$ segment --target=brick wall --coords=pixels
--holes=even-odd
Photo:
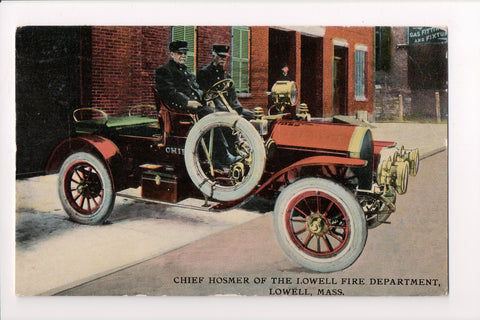
[[[142,103],[154,104],[151,88],[155,69],[168,61],[170,54],[167,48],[171,38],[169,26],[149,27],[144,26],[116,27],[92,27],[92,105],[102,109],[111,114],[119,114],[126,113],[131,106]],[[197,29],[196,56],[196,66],[199,68],[211,62],[211,45],[216,44],[226,44],[231,45],[231,27],[227,26],[222,27],[200,26]],[[227,62],[226,70],[229,71],[230,66]]]
[[[347,101],[348,114],[353,115],[358,110],[366,110],[371,114],[374,110],[373,104],[374,90],[374,46],[374,28],[370,27],[327,27],[324,38],[324,58],[323,65],[324,71],[323,94],[323,108],[324,116],[328,116],[332,114],[333,107],[332,80],[332,63],[334,48],[334,39],[338,39],[345,40],[348,46],[348,85],[347,92],[348,96]],[[355,84],[355,44],[366,45],[368,49],[367,54],[367,60],[366,97],[366,101],[356,101],[354,96]]]
[[[92,27],[92,106],[101,108],[111,114],[125,113],[131,106],[141,103],[153,103],[153,96],[150,88],[153,83],[153,73],[156,67],[168,61],[168,44],[170,36],[170,27]]]
[[[268,85],[268,60],[269,54],[268,50],[269,28],[267,27],[251,27],[250,42],[251,47],[250,54],[250,78],[251,96],[240,100],[244,106],[250,107],[259,106],[266,107],[268,104],[268,96],[264,93],[269,90]]]
[[[409,47],[406,43],[406,27],[392,27],[392,64],[390,72],[381,71],[377,73],[377,83],[379,87],[376,91],[376,117],[380,119],[398,119],[399,115],[398,100],[400,95],[402,95],[404,106],[404,117],[409,118],[436,118],[436,99],[435,92],[439,92],[441,117],[448,117],[448,95],[446,90],[442,90],[442,74],[438,74],[438,70],[425,71],[409,70],[409,68],[422,66],[434,59],[440,60],[438,64],[447,62],[441,60],[444,56],[441,46],[420,45],[415,48]],[[422,72],[422,74],[416,74],[416,72]],[[430,80],[425,82],[425,78]],[[416,80],[417,89],[414,80]],[[431,88],[437,86],[437,88]]]
[[[92,27],[92,105],[103,109],[112,114],[124,113],[132,106],[139,103],[154,103],[151,91],[154,70],[169,60],[168,44],[170,40],[170,27],[166,26],[149,27],[135,26],[116,27]],[[315,93],[323,94],[323,98],[315,100],[323,102],[323,116],[330,116],[332,111],[332,78],[333,38],[343,38],[349,43],[348,70],[348,110],[351,115],[357,110],[366,110],[373,113],[373,28],[357,28],[327,27],[323,43],[323,66],[319,69],[322,74],[319,78],[323,80],[323,88]],[[241,104],[250,108],[268,105],[268,96],[264,93],[269,90],[268,84],[269,76],[269,27],[258,26],[250,28],[250,82],[251,94],[240,98]],[[211,45],[217,43],[231,44],[231,26],[197,26],[196,31],[196,68],[202,67],[211,61]],[[354,49],[357,42],[368,46],[367,101],[363,102],[354,100]],[[301,37],[298,33],[295,38],[297,46],[290,49],[295,51],[296,62],[291,71],[298,82],[301,77]]]
[[[377,84],[381,87],[380,89],[383,94],[396,97],[400,94],[405,96],[410,95],[410,90],[408,87],[408,50],[405,44],[406,38],[406,27],[392,27],[392,58],[390,72],[378,71],[376,76]]]
[[[379,86],[376,90],[375,105],[375,118],[382,119],[390,120],[399,118],[399,96],[402,95],[403,102],[404,114],[408,114],[411,109],[411,92],[408,86],[408,51],[405,45],[406,39],[406,27],[391,27],[392,45],[392,54],[391,67],[389,72],[382,71],[378,71],[376,75],[376,82]]]
[[[408,51],[404,45],[406,41],[406,27],[393,27],[392,30],[393,45],[392,52],[392,66],[391,70],[396,72],[389,73],[390,80],[386,84],[393,88],[397,88],[399,94],[402,93],[409,93],[408,84]]]
[[[302,80],[301,68],[300,66],[302,65],[301,60],[302,62],[301,46],[302,42],[301,41],[301,35],[297,32],[295,36],[295,45],[294,49],[295,51],[294,55],[295,59],[295,65],[293,66],[295,75],[294,79],[297,85],[298,93],[298,100],[303,102],[304,98],[302,101],[302,93],[301,78]]]
[[[211,62],[212,58],[211,52],[211,48],[213,44],[226,44],[231,46],[231,27],[227,26],[197,26],[197,44],[196,48],[197,52],[197,62],[196,60],[197,69],[199,69]],[[225,71],[229,72],[230,64],[228,60],[225,67]]]
[[[153,76],[155,69],[169,60],[170,56],[168,45],[170,41],[170,27],[142,27],[142,64],[140,72],[141,74],[141,81],[137,86],[137,90],[140,94],[136,101],[154,104],[153,95],[151,88],[153,84]]]

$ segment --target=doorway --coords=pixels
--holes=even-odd
[[[296,44],[295,31],[287,31],[270,28],[269,31],[269,44],[268,75],[268,86],[269,90],[272,88],[273,84],[281,78],[281,70],[284,65],[287,64],[290,71],[288,75],[292,81],[296,81],[296,77],[295,73],[296,67]]]
[[[348,115],[347,100],[348,76],[347,77],[348,63],[348,48],[340,46],[334,46],[334,54],[332,75],[333,87],[333,114],[342,115]]]
[[[310,114],[315,117],[320,117],[323,115],[322,104],[322,87],[323,73],[322,69],[323,63],[323,38],[303,35],[301,37],[301,77],[300,81],[301,93],[301,102],[308,105]]]

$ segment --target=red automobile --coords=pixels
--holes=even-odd
[[[74,111],[75,134],[57,146],[48,161],[47,170],[58,171],[58,193],[63,207],[72,220],[84,224],[101,224],[108,218],[114,206],[116,193],[128,188],[141,188],[141,197],[172,204],[189,197],[203,198],[209,211],[224,210],[243,204],[253,197],[275,199],[274,228],[278,242],[290,258],[306,268],[320,272],[338,271],[348,267],[359,257],[365,245],[368,229],[384,223],[395,209],[396,195],[406,193],[409,175],[415,176],[419,167],[419,149],[409,150],[396,147],[393,141],[373,141],[371,131],[368,126],[311,119],[306,104],[297,104],[297,89],[294,82],[280,81],[275,84],[271,93],[273,105],[265,110],[260,107],[255,108],[255,119],[248,121],[235,113],[228,104],[224,95],[231,85],[231,79],[218,82],[204,95],[205,103],[223,103],[230,112],[216,112],[197,120],[195,115],[179,112],[163,104],[155,93],[156,105],[136,105],[126,116],[109,116],[103,111],[93,108],[81,108]],[[235,162],[223,163],[216,158],[218,148],[226,148],[234,156]],[[223,136],[226,144],[218,144],[219,136]],[[388,159],[382,155],[389,151]]]

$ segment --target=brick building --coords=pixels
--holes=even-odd
[[[278,78],[282,64],[287,63],[290,68],[290,78],[296,82],[299,88],[300,100],[308,104],[313,116],[329,117],[335,114],[353,114],[358,110],[366,110],[373,113],[373,28],[343,27],[297,27],[293,28],[281,27],[251,27],[251,52],[252,58],[251,87],[253,104],[265,105],[268,101],[262,93],[270,88]]]
[[[176,26],[174,27],[91,27],[91,37],[84,40],[91,43],[90,64],[84,67],[85,72],[84,79],[90,79],[91,91],[88,84],[83,83],[87,89],[81,99],[81,104],[97,106],[111,113],[122,113],[130,106],[140,102],[153,103],[150,89],[153,73],[156,67],[166,62],[169,56],[166,48],[171,39],[186,39],[190,44],[189,68],[193,71],[210,62],[210,48],[213,43],[225,43],[232,46],[231,62],[228,66],[238,89],[241,102],[247,107],[268,106],[268,96],[264,93],[268,92],[280,74],[281,64],[287,63],[290,68],[290,76],[299,86],[301,102],[307,102],[314,116],[330,116],[334,114],[352,114],[357,110],[373,111],[373,28],[356,28],[324,27],[310,28],[261,27],[199,26]]]
[[[211,44],[222,43],[231,45],[231,54],[228,66],[243,105],[250,108],[257,106],[267,107],[269,103],[268,92],[279,76],[282,64],[288,64],[290,69],[289,77],[298,84],[300,100],[308,104],[312,115],[319,117],[330,117],[335,114],[353,114],[358,110],[365,110],[373,114],[374,44],[374,28],[360,27],[279,27],[257,26],[248,27],[220,26],[80,26],[76,27],[29,27],[19,28],[16,35],[17,101],[17,168],[19,173],[41,171],[49,153],[55,144],[69,135],[72,127],[72,111],[79,106],[93,106],[112,114],[126,113],[131,106],[141,103],[155,103],[151,89],[154,70],[169,59],[168,43],[173,40],[188,40],[190,48],[186,64],[193,72],[211,61]]]
[[[399,112],[400,94],[403,104],[403,115],[406,119],[429,118],[434,118],[438,116],[444,118],[448,117],[448,56],[447,31],[439,28],[425,27],[377,27],[376,32],[376,92],[375,96],[376,104],[376,118],[399,119]]]

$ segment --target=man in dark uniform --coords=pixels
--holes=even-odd
[[[181,111],[187,111],[196,114],[200,118],[210,113],[215,112],[213,108],[201,103],[203,93],[195,79],[195,75],[190,72],[185,64],[188,45],[187,41],[174,41],[169,44],[170,56],[170,60],[164,65],[156,69],[154,76],[155,87],[162,101],[169,106]],[[214,166],[229,165],[238,161],[241,157],[232,155],[228,149],[228,143],[223,134],[217,134],[215,140],[215,144],[222,146],[213,150],[214,158]]]
[[[227,79],[231,79],[230,75],[224,70],[224,65],[226,61],[230,47],[227,45],[212,45],[212,62],[197,71],[197,80],[201,89],[205,91],[211,88],[213,85],[221,80]],[[248,120],[254,119],[253,112],[243,107],[238,100],[235,88],[232,84],[225,96],[231,107],[239,114]],[[220,106],[217,100],[217,109],[226,109],[221,104]]]
[[[189,44],[185,41],[174,41],[169,44],[170,58],[166,64],[156,69],[154,77],[155,86],[162,101],[169,106],[178,110],[187,111],[198,114],[201,117],[214,111],[202,105],[202,92],[195,78],[195,75],[190,72],[185,64]]]

